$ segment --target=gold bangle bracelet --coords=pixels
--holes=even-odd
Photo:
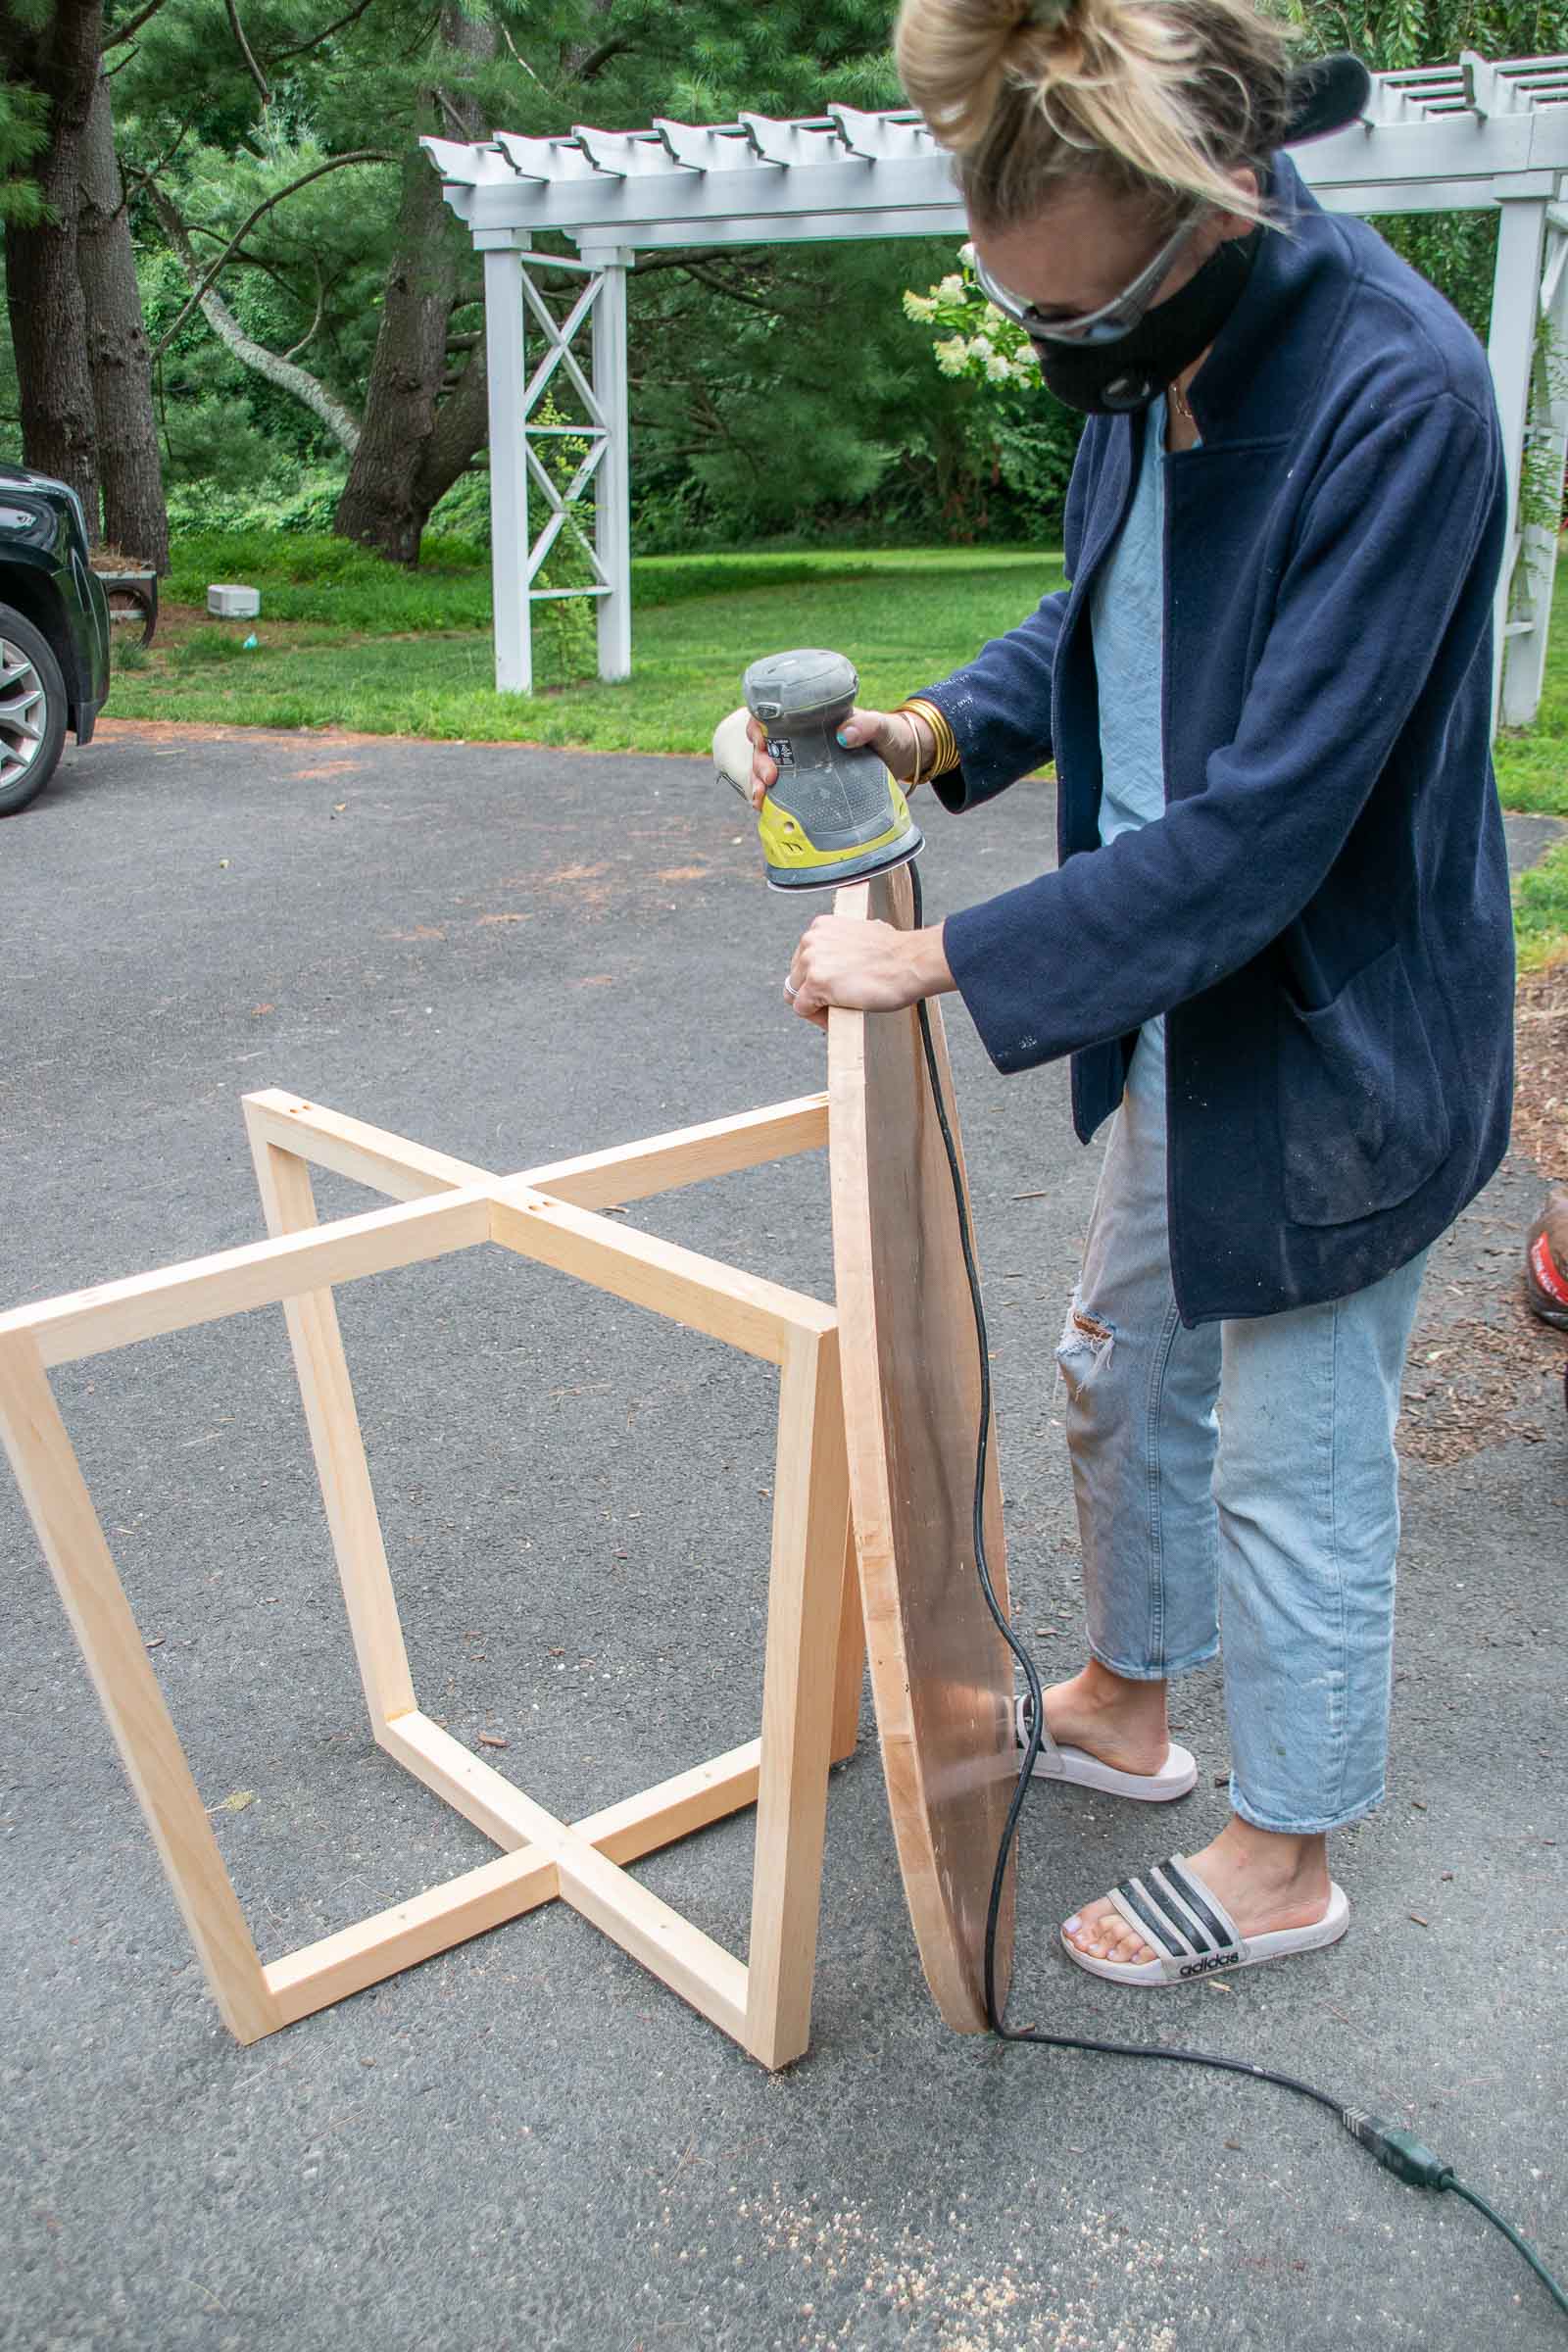
[[[922,697],[910,698],[899,707],[899,714],[907,715],[913,720],[923,719],[931,729],[935,747],[934,757],[928,774],[933,779],[959,767],[960,754],[950,722],[939,707]]]
[[[911,793],[922,781],[922,741],[918,715],[906,707],[901,713],[909,717],[914,748],[913,757],[914,761],[913,772],[908,784],[908,789]]]

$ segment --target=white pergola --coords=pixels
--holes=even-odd
[[[782,121],[753,115],[704,128],[662,119],[632,133],[577,126],[569,136],[542,139],[501,132],[478,144],[423,140],[450,203],[484,257],[497,688],[531,690],[530,609],[538,598],[586,595],[598,600],[599,675],[626,678],[631,666],[626,275],[641,251],[964,233],[950,158],[912,112],[864,113],[834,105],[821,118]],[[1556,533],[1538,523],[1518,528],[1519,484],[1527,445],[1539,446],[1560,481],[1568,433],[1568,384],[1544,387],[1535,364],[1542,318],[1568,354],[1568,55],[1492,63],[1467,52],[1456,64],[1379,75],[1359,122],[1295,152],[1304,176],[1327,208],[1363,215],[1497,208],[1500,217],[1488,350],[1503,427],[1514,528],[1498,593],[1495,709],[1506,723],[1527,723],[1539,705],[1552,592]],[[583,551],[593,577],[576,588],[536,586],[541,567],[564,530]],[[532,278],[533,264],[580,273],[581,291],[559,322]],[[588,445],[569,481],[558,488],[534,446],[553,435]],[[533,421],[558,373],[581,403],[583,423]],[[540,234],[565,235],[577,257],[531,250]],[[593,539],[578,527],[573,505],[593,487]],[[537,365],[525,356],[528,318],[540,337]],[[530,535],[530,483],[543,526]]]

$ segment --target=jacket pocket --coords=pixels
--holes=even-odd
[[[1450,1126],[1432,1048],[1398,948],[1395,945],[1354,975],[1326,1006],[1309,1010],[1282,989],[1279,1018],[1278,1100],[1286,1213],[1297,1224],[1319,1226],[1350,1222],[1391,1208],[1413,1194],[1441,1164],[1449,1148]]]

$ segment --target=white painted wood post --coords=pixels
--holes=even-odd
[[[530,607],[526,586],[528,539],[524,416],[524,313],[522,274],[526,234],[512,230],[477,231],[473,242],[483,252],[489,440],[495,671],[497,691],[532,692]]]
[[[1547,652],[1557,556],[1557,531],[1535,521],[1526,525],[1521,535],[1521,560],[1527,567],[1522,598],[1531,627],[1511,638],[1503,678],[1502,722],[1511,726],[1530,725],[1538,714]],[[1532,415],[1533,439],[1544,460],[1543,469],[1556,484],[1562,482],[1568,434],[1568,227],[1551,224],[1540,303],[1548,333],[1548,404],[1544,413],[1538,407]]]
[[[610,585],[610,593],[597,599],[599,675],[606,681],[628,678],[631,670],[631,599],[629,487],[629,412],[627,335],[627,252],[617,251],[594,258],[603,262],[603,282],[593,316],[592,374],[607,432],[605,454],[597,472],[595,541],[598,559]]]
[[[1501,425],[1508,497],[1508,528],[1494,610],[1493,718],[1494,734],[1499,722],[1510,597],[1519,545],[1518,499],[1538,319],[1547,202],[1542,197],[1500,197],[1498,236],[1488,350]]]

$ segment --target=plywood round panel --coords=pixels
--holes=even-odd
[[[916,1013],[833,1012],[829,1019],[830,1141],[835,1259],[851,1486],[874,1704],[901,1869],[924,1973],[945,2021],[961,2032],[984,2029],[983,1944],[991,1880],[1018,1765],[1011,1733],[1011,1657],[984,1603],[973,1551],[973,1485],[980,1394],[979,1357],[949,1167],[929,1089]],[[906,870],[838,894],[837,912],[910,927],[913,900]],[[999,1601],[1007,1604],[997,1449],[992,1442],[985,1503],[986,1547]],[[1010,1867],[997,1942],[997,1992],[1004,1998],[1010,1971],[1014,1894]],[[952,1081],[938,1009],[930,1012],[948,1116],[957,1135]]]

